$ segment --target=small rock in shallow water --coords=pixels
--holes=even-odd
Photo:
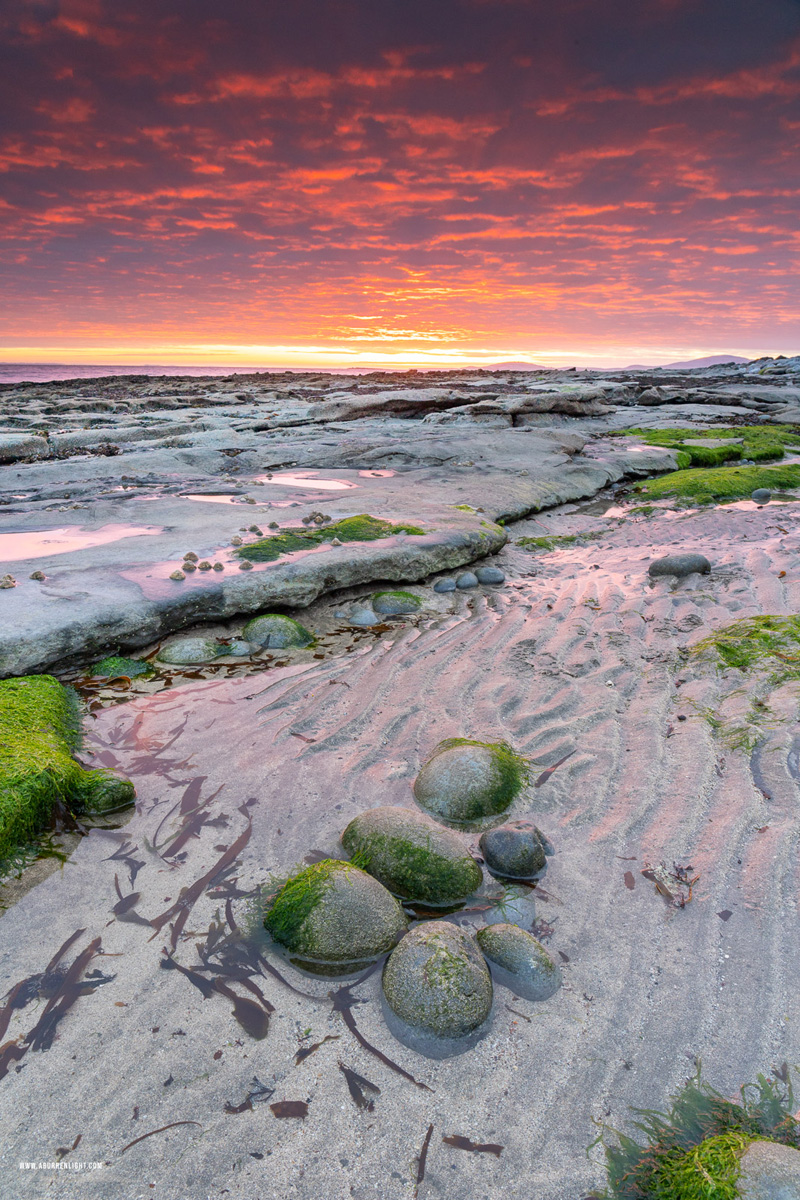
[[[505,580],[505,574],[500,568],[492,566],[478,567],[475,572],[478,582],[483,585],[490,584],[502,584]]]
[[[349,615],[349,623],[354,626],[361,627],[368,627],[379,623],[379,618],[371,608],[359,608],[352,611]]]
[[[242,560],[239,565],[239,569],[245,571],[252,570],[254,565],[251,561],[247,560]]]
[[[224,570],[224,564],[221,562],[215,562],[213,565],[213,569],[218,572]]]
[[[190,551],[190,552],[185,553],[183,557],[185,562],[190,562],[197,563],[200,557],[195,553]]]
[[[372,598],[372,607],[374,612],[386,615],[400,615],[412,613],[418,611],[421,606],[421,600],[414,594],[403,591],[385,591],[374,594]]]
[[[198,570],[203,571],[207,571],[212,569],[212,564],[206,560],[204,560],[198,563]]]
[[[496,979],[523,998],[535,1001],[543,1000],[554,994],[560,987],[562,982],[560,969],[543,945],[529,933],[515,924],[496,923],[478,930],[476,937],[479,945],[486,958],[497,968]]]
[[[460,590],[464,590],[476,587],[478,586],[478,578],[473,572],[465,572],[456,579],[456,587]]]
[[[252,651],[250,643],[246,641],[238,639],[234,639],[227,648],[227,653],[233,656],[249,656]]]
[[[408,1026],[437,1038],[460,1038],[471,1033],[485,1022],[490,1013],[493,996],[491,976],[474,940],[450,922],[433,920],[418,926],[408,933],[390,955],[383,972],[383,991],[387,1003],[396,1016]]]
[[[521,820],[508,823],[483,833],[478,843],[489,870],[506,878],[529,879],[539,874],[546,865],[546,855],[553,853],[552,846],[538,828],[529,821]]]
[[[181,665],[203,664],[212,661],[225,651],[214,638],[192,637],[178,639],[162,646],[157,655],[157,660],[166,664]]]
[[[241,546],[243,543],[243,538],[236,536],[231,539],[231,544],[234,546]]]
[[[739,1161],[740,1174],[736,1182],[736,1194],[743,1200],[798,1200],[800,1196],[800,1152],[791,1146],[763,1141],[754,1141],[743,1153]]]
[[[508,809],[527,781],[527,762],[504,743],[484,743],[468,739],[454,738],[440,743],[420,771],[414,783],[414,794],[418,805],[438,820],[457,825],[468,825],[494,818]]]
[[[185,580],[186,576],[182,571],[176,570],[170,574],[169,579],[176,581],[180,581]]]
[[[42,581],[46,580],[46,575],[42,571],[38,570],[31,573],[32,574],[28,577],[32,580],[38,581]]]
[[[695,573],[708,574],[711,569],[710,563],[705,556],[695,553],[686,553],[666,556],[653,561],[649,567],[648,572],[651,577],[666,576],[673,576],[682,577]]]
[[[264,648],[274,649],[301,648],[311,645],[315,639],[312,633],[292,618],[278,614],[265,614],[254,618],[245,625],[243,631],[243,638],[248,641]]]
[[[184,571],[189,573],[193,572],[198,568],[195,562],[191,560],[185,560],[182,565]]]
[[[751,494],[751,499],[758,504],[765,504],[770,502],[772,493],[769,489],[761,488],[757,488]]]
[[[441,593],[448,593],[456,590],[456,583],[454,579],[450,578],[445,578],[437,581],[433,588],[434,592]]]

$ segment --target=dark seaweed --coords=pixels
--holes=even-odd
[[[156,1134],[175,1127],[189,1125],[194,1125],[201,1127],[200,1122],[189,1120],[173,1122],[138,1137],[129,1143],[120,1151],[120,1155],[124,1154],[126,1151],[136,1144]]]
[[[380,1095],[380,1088],[356,1072],[346,1066],[339,1060],[338,1064],[340,1071],[344,1074],[351,1097],[358,1108],[364,1111],[372,1112],[374,1108],[374,1100],[367,1098],[364,1094],[364,1089],[376,1095]]]
[[[545,769],[537,778],[534,783],[534,788],[539,788],[547,781],[557,768],[573,756],[576,751],[573,750],[564,756],[551,766]]]
[[[274,1093],[275,1089],[262,1083],[257,1076],[253,1076],[249,1093],[241,1104],[235,1105],[229,1101],[225,1102],[223,1111],[229,1115],[237,1115],[252,1110],[255,1103],[266,1102]]]
[[[498,1160],[504,1148],[502,1145],[491,1143],[484,1144],[478,1143],[473,1143],[469,1138],[458,1135],[451,1135],[442,1137],[443,1142],[458,1149],[479,1153],[486,1153],[494,1155]]]
[[[326,1035],[322,1040],[307,1047],[301,1047],[297,1052],[295,1056],[295,1065],[299,1065],[318,1050],[324,1044],[332,1040],[340,1040],[340,1035]]]
[[[366,1040],[357,1028],[351,1009],[355,1004],[366,1003],[366,1000],[354,998],[351,994],[351,989],[357,986],[372,974],[381,964],[377,963],[351,984],[329,993],[329,997],[333,1003],[333,1011],[341,1014],[343,1021],[363,1047],[386,1066],[409,1081],[422,1090],[433,1091],[429,1086],[417,1080],[410,1074]]]
[[[434,1127],[431,1123],[427,1130],[420,1153],[418,1157],[417,1176],[415,1183],[415,1200],[417,1196],[419,1187],[424,1180],[428,1151]]]
[[[304,1119],[308,1112],[308,1103],[301,1101],[280,1101],[270,1105],[270,1108],[276,1118],[284,1119],[291,1118],[297,1118]]]
[[[635,886],[635,877],[631,871],[626,871],[624,874],[624,881],[625,885],[628,890],[634,890]]]

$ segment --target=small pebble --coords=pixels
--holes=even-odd
[[[433,589],[437,593],[446,593],[456,590],[456,583],[454,579],[450,578],[444,578],[437,581]]]
[[[185,553],[183,557],[185,562],[190,562],[197,563],[199,556],[195,553],[190,551],[190,552]]]
[[[268,528],[275,530],[275,529],[279,529],[280,527],[278,523],[273,521],[274,522],[269,523]]]
[[[751,499],[758,504],[767,504],[771,499],[771,490],[763,488],[757,488],[751,494]]]
[[[5,589],[13,588],[17,585],[14,577],[9,574],[4,574],[0,580],[0,588]]]
[[[243,543],[243,539],[235,535],[231,540],[231,544],[234,546],[241,546]]]
[[[221,562],[215,562],[213,565],[213,569],[216,571],[224,571],[224,564]]]
[[[251,525],[248,529],[248,531],[253,533],[260,534],[262,531],[258,525]]]
[[[198,565],[198,569],[202,571],[212,570],[212,564],[206,560],[202,560]]]
[[[32,580],[40,581],[44,581],[46,579],[46,575],[42,571],[38,570],[32,573],[29,578]]]
[[[505,574],[500,568],[493,566],[484,566],[476,569],[475,574],[480,584],[502,584],[505,580]]]
[[[456,588],[460,590],[465,590],[478,586],[478,578],[473,572],[465,572],[456,579]]]
[[[185,575],[181,570],[176,570],[170,574],[169,578],[176,581],[181,581],[185,579]]]
[[[242,560],[239,565],[239,569],[244,571],[253,569],[253,563],[248,560]]]
[[[184,572],[194,572],[197,568],[196,563],[191,560],[187,560],[182,564]]]
[[[332,546],[340,546],[343,544],[340,539],[336,538],[333,538],[330,544]]]
[[[379,623],[379,619],[372,609],[365,608],[353,610],[349,617],[349,624],[360,627],[367,627]]]

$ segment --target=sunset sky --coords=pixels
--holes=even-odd
[[[0,139],[0,359],[6,361],[429,365],[521,359],[550,363],[652,363],[722,352],[753,356],[800,351],[800,0],[279,0],[5,0],[0,13],[2,124]]]

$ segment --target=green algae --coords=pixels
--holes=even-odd
[[[638,487],[636,490],[653,499],[675,497],[697,504],[704,504],[748,498],[754,489],[765,488],[774,491],[800,487],[800,465],[791,464],[775,467],[738,467],[700,468],[671,472]]]
[[[527,550],[547,552],[576,544],[581,544],[586,541],[594,540],[603,536],[603,531],[595,530],[573,535],[560,535],[523,537],[518,539],[515,544]]]
[[[276,941],[290,948],[295,948],[302,926],[332,886],[332,877],[335,872],[351,869],[355,865],[343,860],[326,859],[301,871],[286,881],[278,893],[264,919],[264,924]]]
[[[635,1109],[634,1127],[646,1136],[644,1143],[603,1125],[597,1141],[604,1145],[609,1185],[603,1200],[736,1200],[741,1154],[755,1141],[769,1141],[800,1148],[800,1123],[793,1117],[794,1097],[789,1075],[772,1078],[759,1075],[756,1083],[740,1088],[740,1102],[729,1100],[701,1080],[699,1073],[683,1087],[667,1112]]]
[[[306,550],[336,538],[342,543],[371,541],[402,533],[423,537],[425,530],[410,524],[394,524],[365,514],[360,514],[326,525],[324,529],[315,529],[300,527],[286,529],[281,532],[237,548],[234,552],[238,557],[254,562],[268,562],[295,551]]]
[[[41,830],[59,801],[73,812],[106,812],[132,803],[135,796],[133,785],[108,771],[85,769],[71,757],[80,745],[80,723],[77,696],[51,676],[42,675],[0,680],[0,860],[4,860],[18,848],[30,842]]]
[[[684,427],[653,429],[632,428],[622,431],[622,435],[632,435],[641,438],[646,444],[679,450],[679,466],[713,467],[743,458],[758,462],[782,459],[786,447],[800,447],[800,432],[793,426],[771,426],[746,426],[699,429]],[[715,447],[695,444],[704,440],[731,441],[732,445]],[[680,455],[688,455],[688,462],[680,462]]]
[[[373,832],[360,840],[354,861],[403,899],[440,905],[462,900],[481,884],[482,878],[479,867],[472,859],[450,860],[437,853],[430,843],[418,844],[401,835]],[[386,868],[386,863],[392,861],[391,875]],[[344,834],[342,840],[345,849],[349,850]]]
[[[142,660],[129,659],[125,657],[112,655],[105,658],[93,666],[92,675],[111,678],[127,677],[131,679],[154,674],[154,670],[150,664]]]
[[[497,778],[493,785],[487,790],[484,797],[487,812],[478,815],[496,814],[505,811],[530,780],[530,769],[528,760],[519,754],[506,742],[491,743],[473,739],[456,737],[445,740],[439,744],[427,762],[431,761],[440,754],[454,748],[465,746],[479,747],[490,751],[497,771]]]
[[[722,668],[731,667],[747,672],[765,666],[772,667],[771,682],[775,684],[800,677],[800,616],[761,615],[742,619],[722,627],[695,644],[691,649],[692,656],[710,658]]]

